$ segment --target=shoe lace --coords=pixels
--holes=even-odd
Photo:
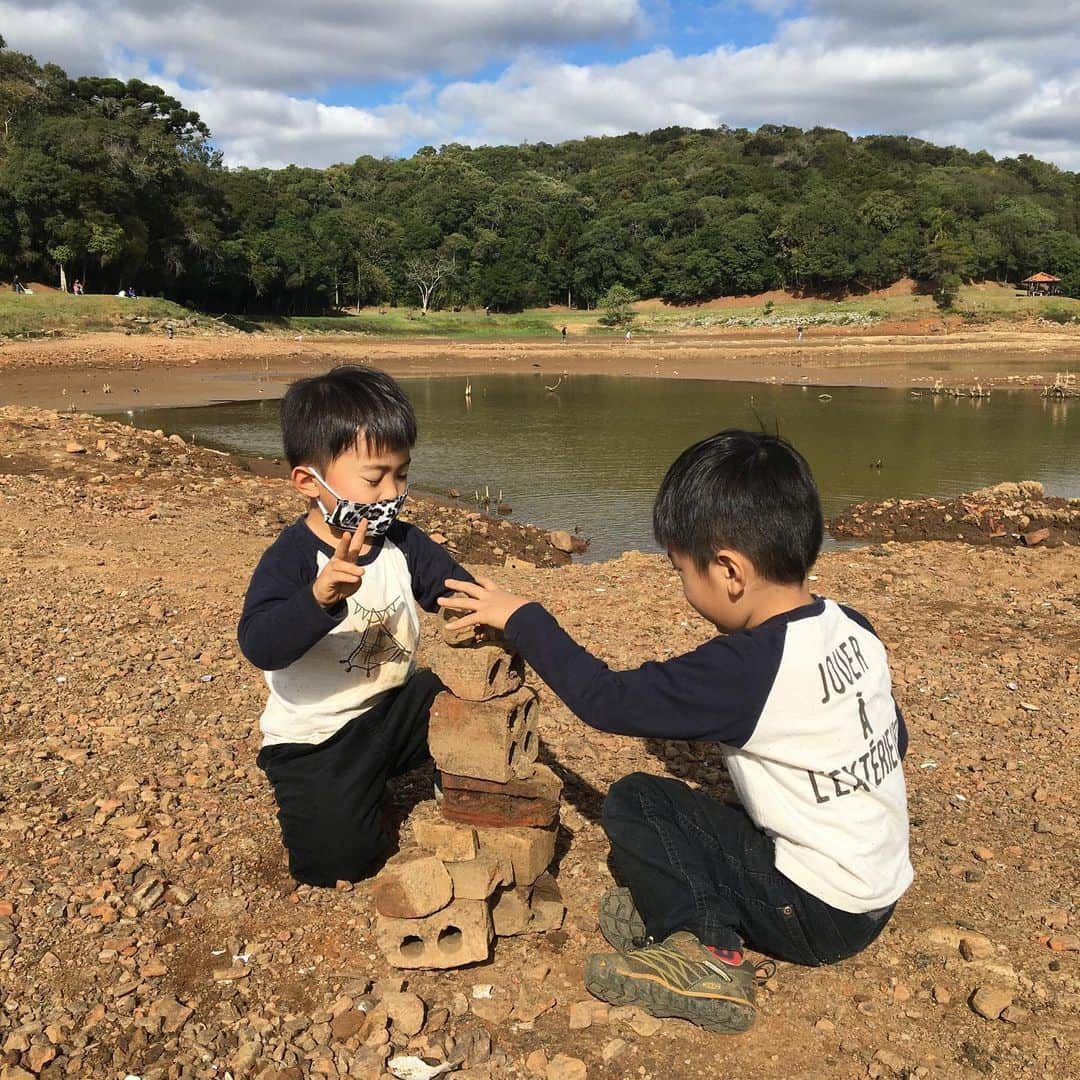
[[[777,970],[775,962],[771,959],[765,958],[754,965],[754,970],[755,980],[758,985],[764,985],[767,981],[775,976]]]

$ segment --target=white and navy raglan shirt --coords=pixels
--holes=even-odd
[[[540,676],[582,721],[600,730],[625,735],[719,743],[740,801],[755,824],[775,840],[775,867],[797,885],[834,908],[851,913],[873,912],[897,901],[912,881],[903,758],[907,747],[907,729],[893,697],[886,650],[863,615],[829,600],[816,598],[810,604],[775,617],[754,628],[714,638],[682,657],[615,672],[572,640],[545,609],[535,602],[521,607],[507,623],[505,634]]]
[[[333,555],[333,548],[317,537],[302,517],[282,533],[262,557],[251,579],[238,629],[238,640],[244,656],[264,673],[270,694],[260,720],[264,746],[286,743],[321,743],[354,718],[374,708],[392,691],[404,684],[414,671],[420,631],[416,602],[426,611],[437,611],[437,597],[447,595],[446,578],[474,580],[445,550],[414,525],[395,520],[384,536],[372,539],[372,550],[357,561],[365,570],[359,591],[333,608],[325,610],[314,597],[312,584]]]

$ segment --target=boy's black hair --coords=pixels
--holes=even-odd
[[[733,429],[720,432],[686,449],[668,469],[657,495],[653,512],[653,530],[658,544],[689,556],[701,572],[705,570],[718,550],[728,548],[747,556],[763,579],[783,584],[801,583],[818,556],[823,538],[823,520],[819,496],[808,463],[790,444],[778,436]]]
[[[410,448],[415,444],[417,433],[415,414],[400,385],[389,375],[371,368],[343,365],[320,375],[299,380],[290,385],[281,403],[280,417],[285,455],[291,467],[308,463],[323,470],[335,459],[356,445],[358,436],[363,435],[369,447],[376,453]]]

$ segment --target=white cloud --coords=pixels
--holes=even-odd
[[[235,90],[183,92],[183,99],[200,114],[211,130],[233,133],[225,139],[216,140],[225,148],[229,165],[278,168],[293,163],[323,166],[369,154],[381,156],[400,150],[404,132],[417,139],[439,138],[432,119],[424,117],[403,104],[369,109],[324,104],[312,99],[301,99],[265,90]],[[176,96],[182,93],[176,86],[165,87]]]
[[[231,164],[326,164],[366,154],[397,154],[419,143],[547,141],[668,126],[747,126],[774,123],[836,127],[855,132],[893,131],[1000,154],[1033,153],[1072,168],[1080,168],[1080,76],[1080,0],[1062,0],[1037,10],[999,0],[957,0],[949,6],[924,0],[811,0],[798,6],[783,0],[747,0],[780,19],[774,41],[750,46],[712,48],[687,57],[643,44],[649,16],[664,5],[636,0],[528,2],[516,0],[398,0],[396,4],[316,0],[301,10],[280,0],[212,6],[131,0],[67,2],[0,0],[0,22],[10,45],[61,63],[73,73],[91,71],[149,78],[150,59],[168,75],[161,83],[204,117]],[[325,87],[378,83],[397,79],[401,89],[386,103],[360,106],[322,103],[317,98]],[[620,43],[642,50],[627,60],[575,64],[559,60],[560,50],[575,43]],[[720,19],[727,4],[712,4],[710,18]],[[670,4],[662,21],[669,26],[679,13]]]
[[[225,84],[295,93],[315,93],[334,83],[364,84],[411,79],[436,71],[459,76],[493,61],[504,61],[525,47],[558,49],[576,42],[628,41],[643,32],[646,20],[638,0],[430,0],[396,0],[392,3],[357,3],[353,0],[316,0],[299,6],[292,0],[230,0],[229,4],[169,3],[164,0],[27,0],[18,4],[6,0],[0,4],[0,21],[12,46],[64,64],[74,75],[98,71],[124,52],[159,58],[166,74],[196,84]]]

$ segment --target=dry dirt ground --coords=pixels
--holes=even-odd
[[[904,324],[881,323],[869,328],[810,328],[801,342],[784,330],[735,329],[640,335],[627,342],[620,337],[574,338],[563,346],[554,327],[550,339],[518,340],[383,339],[326,335],[295,338],[239,334],[162,336],[103,333],[63,339],[0,342],[0,402],[63,409],[70,406],[93,411],[280,397],[290,380],[343,363],[370,363],[398,376],[561,373],[840,385],[930,388],[938,380],[949,386],[1045,387],[1059,371],[1076,370],[1080,346],[1080,328],[1050,324],[966,326],[936,319]]]
[[[856,504],[847,508],[828,524],[833,537],[876,542],[897,541],[959,540],[971,544],[1010,548],[1018,545],[1056,547],[1066,544],[1080,546],[1080,500],[1045,496],[1042,484],[1032,481],[1018,483],[1006,482],[949,499],[889,500]]]
[[[891,649],[896,691],[910,727],[909,779],[915,881],[884,935],[863,954],[826,970],[781,966],[764,994],[760,1020],[747,1035],[725,1039],[677,1022],[621,1024],[600,1009],[588,1028],[570,1027],[571,1006],[587,998],[580,979],[585,956],[604,947],[596,928],[596,901],[610,881],[597,811],[609,782],[636,768],[683,777],[721,796],[727,791],[719,758],[708,746],[620,739],[588,731],[548,692],[542,695],[545,757],[567,782],[556,875],[571,909],[562,931],[498,941],[490,963],[462,971],[407,974],[403,981],[425,1004],[423,1019],[365,1026],[358,1007],[401,986],[375,949],[370,884],[334,891],[295,889],[286,874],[268,786],[254,763],[264,684],[238,653],[233,631],[250,572],[262,550],[298,509],[284,482],[243,471],[227,458],[93,418],[10,408],[0,410],[0,644],[0,1077],[46,1077],[378,1077],[391,1050],[465,1059],[461,1077],[630,1078],[1073,1077],[1080,1075],[1080,889],[1077,802],[1080,677],[1080,553],[1075,546],[978,548],[959,543],[892,544],[826,555],[815,569],[817,590],[862,608]],[[710,629],[689,611],[665,559],[632,553],[609,563],[493,571],[510,588],[544,599],[568,629],[615,667],[679,653],[706,639]],[[434,813],[429,776],[418,772],[393,789],[403,848],[412,846],[410,821]],[[969,1002],[979,988],[1000,994],[987,1020]],[[473,999],[472,988],[492,983],[492,999]]]

